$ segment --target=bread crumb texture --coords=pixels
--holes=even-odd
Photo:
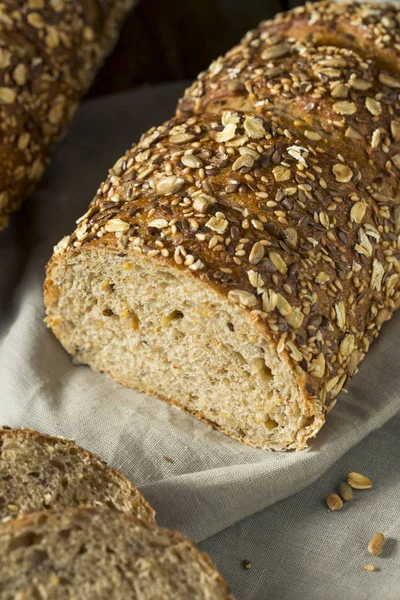
[[[207,555],[199,552],[195,546],[181,535],[138,520],[132,516],[105,509],[79,508],[35,513],[2,525],[0,529],[0,575],[2,600],[45,598],[92,600],[109,597],[115,599],[149,600],[171,598],[178,600],[234,600],[226,584]]]
[[[45,435],[33,430],[0,428],[0,520],[14,518],[30,512],[57,507],[100,506],[107,506],[119,511],[131,513],[146,521],[154,522],[154,512],[136,488],[119,472],[107,465],[97,456],[79,447],[74,441]]]

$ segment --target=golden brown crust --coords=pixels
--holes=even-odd
[[[41,0],[15,0],[0,4],[0,123],[1,133],[0,156],[0,230],[7,224],[9,214],[18,208],[40,177],[49,159],[49,151],[63,134],[74,112],[78,102],[87,91],[102,60],[115,41],[120,23],[132,4],[131,0],[104,1],[96,0],[84,0],[45,2]]]
[[[1,447],[5,441],[22,440],[29,438],[38,444],[51,445],[56,447],[61,446],[69,449],[73,449],[74,453],[80,456],[82,461],[89,459],[90,463],[103,471],[106,478],[109,474],[119,479],[123,484],[127,491],[131,493],[132,510],[137,517],[153,523],[155,519],[155,513],[151,506],[148,504],[141,494],[123,474],[106,463],[101,458],[87,450],[79,446],[75,441],[45,434],[29,428],[16,429],[3,426],[0,429],[0,458],[1,456]]]
[[[309,39],[292,40],[292,33],[305,19],[303,9],[266,23],[246,37],[242,45],[217,62],[190,88],[178,110],[178,117],[151,131],[116,163],[72,235],[59,242],[54,260],[66,260],[85,248],[102,248],[116,253],[123,260],[128,253],[141,253],[176,266],[207,283],[246,310],[283,359],[291,364],[303,393],[304,405],[319,425],[309,427],[300,445],[315,433],[348,378],[353,375],[380,328],[400,304],[399,245],[400,110],[397,74],[382,71],[375,62],[359,55],[356,50],[317,47]],[[338,84],[346,87],[346,98],[331,96]],[[328,2],[315,7],[317,13],[337,10]],[[50,263],[47,282],[48,304],[53,293]],[[320,28],[331,35],[332,20]],[[362,9],[355,3],[349,10],[358,15]],[[306,105],[315,103],[313,115]],[[386,8],[379,18],[389,18]],[[286,30],[288,41],[279,37]]]
[[[197,116],[183,122],[171,121],[155,130],[118,161],[73,235],[61,243],[58,251],[100,245],[121,254],[121,263],[128,252],[142,252],[151,257],[160,256],[206,281],[252,312],[253,318],[261,320],[267,334],[283,354],[287,354],[304,383],[305,396],[324,400],[328,383],[328,399],[339,392],[348,374],[352,373],[379,328],[374,319],[379,311],[381,321],[389,317],[394,307],[393,296],[398,288],[397,261],[392,259],[398,242],[388,234],[393,226],[390,221],[379,216],[379,207],[368,192],[369,170],[352,164],[352,182],[337,182],[335,172],[346,165],[316,142],[288,132],[289,137],[267,120],[238,112],[220,117]],[[252,139],[246,132],[256,128],[258,139]],[[217,141],[234,131],[231,138],[225,142]],[[187,167],[181,162],[186,161],[197,167]]]

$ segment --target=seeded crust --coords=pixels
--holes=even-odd
[[[79,447],[74,441],[46,435],[30,429],[18,429],[0,428],[0,520],[14,518],[30,512],[57,507],[100,506],[104,505],[119,511],[131,513],[145,521],[154,522],[154,512],[139,492],[121,473],[110,467],[95,455]]]
[[[10,213],[16,210],[27,196],[41,176],[49,160],[49,152],[65,131],[79,101],[87,91],[102,61],[116,41],[119,26],[132,4],[132,0],[94,0],[70,2],[59,0],[52,2],[41,0],[8,0],[0,3],[0,120],[2,132],[0,150],[0,229],[7,225]]]
[[[148,600],[172,598],[179,600],[234,600],[227,585],[207,555],[199,552],[193,544],[178,533],[169,531],[138,520],[132,516],[105,509],[80,508],[61,511],[54,510],[32,514],[2,525],[0,529],[0,600],[43,598],[97,600],[108,596],[117,599]]]
[[[371,20],[379,22],[374,31],[400,17],[400,9],[378,5],[333,5],[322,3],[287,13],[246,36],[242,45],[212,65],[186,93],[175,118],[150,131],[115,164],[73,234],[60,241],[48,266],[45,293],[48,324],[74,359],[106,372],[121,383],[162,397],[252,446],[277,449],[300,448],[321,428],[341,389],[354,373],[381,327],[400,305],[399,231],[400,106],[396,89],[400,87],[395,70],[361,54]],[[339,19],[338,47],[319,46],[307,35],[316,16],[332,12],[355,24],[359,47],[344,48]],[[334,22],[321,25],[333,42]],[[343,97],[331,95],[341,84]],[[389,65],[388,53],[381,58]]]

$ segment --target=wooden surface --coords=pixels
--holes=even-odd
[[[138,4],[129,16],[122,30],[120,39],[113,53],[106,62],[93,87],[90,95],[102,95],[136,87],[140,85],[169,81],[194,79],[199,72],[207,67],[212,60],[238,42],[245,33],[264,19],[273,17],[276,13],[304,3],[300,0],[176,0],[170,2],[164,0],[139,0]]]

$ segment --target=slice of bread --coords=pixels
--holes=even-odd
[[[144,520],[154,521],[154,512],[137,489],[121,473],[107,465],[97,456],[83,449],[73,441],[47,435],[28,429],[18,429],[0,428],[0,519],[15,517],[25,513],[57,507],[76,507],[84,505],[94,506],[103,505],[124,512],[129,512]]]
[[[37,512],[0,525],[0,598],[24,600],[36,598],[50,598],[60,600],[98,600],[110,598],[114,600],[234,600],[228,587],[208,556],[198,551],[195,546],[181,535],[139,520],[135,517],[105,508],[78,508]]]

